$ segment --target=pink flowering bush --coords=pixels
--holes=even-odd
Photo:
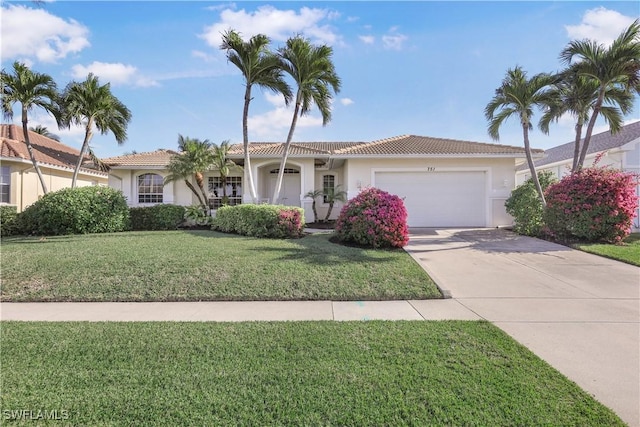
[[[559,182],[549,187],[546,193],[547,206],[544,213],[544,220],[546,224],[546,232],[552,237],[562,239],[576,239],[588,241],[602,241],[616,243],[628,236],[638,205],[638,198],[636,194],[637,176],[609,168],[594,167],[581,170],[565,177]]]
[[[401,248],[408,243],[407,213],[402,198],[375,188],[369,188],[364,190],[357,196],[346,203],[342,209],[336,223],[334,236],[338,241],[355,243],[364,246],[370,246],[374,248],[391,247]]]

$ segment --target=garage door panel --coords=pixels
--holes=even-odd
[[[485,206],[486,200],[485,190],[486,174],[482,171],[453,171],[451,172],[375,172],[375,186],[383,190],[402,197],[408,212],[408,222],[410,226],[421,227],[486,226]]]

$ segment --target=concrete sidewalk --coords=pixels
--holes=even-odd
[[[640,268],[579,251],[545,241],[517,235],[505,230],[426,230],[412,230],[410,242],[406,249],[453,299],[481,317],[490,321],[546,361],[614,411],[631,426],[640,426]]]
[[[448,300],[376,301],[303,301],[281,302],[152,302],[24,303],[0,303],[0,320],[37,321],[231,321],[301,321],[324,320],[349,321],[356,320],[477,320],[481,318],[457,301]]]

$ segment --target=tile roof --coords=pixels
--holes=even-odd
[[[640,138],[640,121],[623,126],[618,133],[612,135],[610,131],[606,131],[598,134],[592,135],[587,154],[595,153],[620,147],[634,140]],[[535,162],[537,168],[542,166],[571,159],[573,159],[574,149],[574,140],[567,143],[545,150],[545,157]],[[518,170],[529,169],[526,164],[518,168]],[[584,142],[584,137],[580,142]]]
[[[42,165],[55,166],[73,170],[75,167],[80,152],[76,149],[54,140],[29,130],[29,137],[37,162]],[[14,158],[31,161],[24,138],[23,127],[13,124],[0,124],[0,136],[1,142],[0,153],[0,157],[7,158]],[[90,158],[86,155],[85,160],[86,167],[81,168],[82,171],[106,176],[108,175],[93,168]]]
[[[402,135],[394,137],[361,144],[340,150],[335,154],[344,155],[401,156],[424,155],[433,155],[437,156],[456,155],[523,155],[525,150],[521,147],[458,140],[410,135]],[[542,150],[533,149],[533,153],[542,153]]]
[[[329,156],[342,149],[361,144],[363,142],[293,142],[290,146],[289,155],[302,157],[307,156],[313,157],[316,156]],[[284,143],[271,143],[258,142],[250,144],[249,149],[252,156],[260,157],[262,156],[266,157],[281,156],[284,148]],[[234,157],[237,156],[243,156],[243,144],[235,144],[230,149],[229,155]]]
[[[146,152],[122,155],[103,159],[103,162],[107,164],[111,167],[126,166],[153,167],[163,167],[168,165],[172,156],[179,154],[177,151],[163,149],[159,149],[152,152]]]

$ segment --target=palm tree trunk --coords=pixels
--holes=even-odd
[[[203,200],[201,196],[192,183],[185,179],[184,181],[188,188],[195,194],[198,199],[198,200],[202,206],[206,206],[206,204]]]
[[[244,166],[246,181],[248,181],[249,188],[253,203],[257,203],[257,195],[253,178],[253,174],[250,161],[248,134],[248,120],[249,104],[251,100],[251,86],[247,84],[245,95],[245,99],[243,113],[243,136],[244,158],[245,165]]]
[[[314,222],[317,223],[318,221],[318,215],[316,205],[316,201],[314,197],[312,204],[312,209],[314,216]]]
[[[597,101],[594,105],[592,114],[586,131],[581,153],[577,166],[577,171],[583,168],[584,163],[589,146],[593,130],[604,99],[605,90],[601,90],[598,97]]]
[[[204,177],[202,173],[198,171],[195,175],[197,185],[200,190],[202,195],[204,198],[204,200],[208,200],[208,195],[204,187]]]
[[[28,121],[27,110],[23,105],[22,110],[22,124],[25,143],[33,165],[39,179],[45,195],[48,193],[47,187],[45,181],[34,154],[33,148],[30,142],[28,127]]]
[[[528,124],[522,123],[523,130],[524,144],[525,152],[528,164],[532,179],[534,183],[539,196],[543,207],[546,207],[546,202],[543,191],[541,187],[537,173],[535,169],[535,165],[532,158],[529,139],[528,130]]]
[[[334,206],[334,201],[332,201],[329,203],[329,207],[327,213],[325,217],[324,222],[328,222]]]
[[[292,120],[290,128],[284,148],[283,155],[281,161],[277,179],[275,187],[272,200],[272,204],[276,204],[280,194],[284,173],[284,171],[288,157],[290,145],[293,137],[294,132],[297,122],[299,110],[301,103],[302,92],[298,89],[297,97]]]
[[[574,145],[574,151],[573,162],[571,171],[576,173],[579,158],[580,154],[580,147],[581,135],[583,126],[582,119],[579,119],[578,123],[577,123],[575,128],[576,134]]]
[[[84,157],[85,153],[87,150],[89,142],[92,136],[92,131],[93,119],[90,117],[88,120],[85,130],[85,135],[83,143],[80,152],[73,174],[72,179],[71,188],[75,188],[79,171],[81,167]]]

